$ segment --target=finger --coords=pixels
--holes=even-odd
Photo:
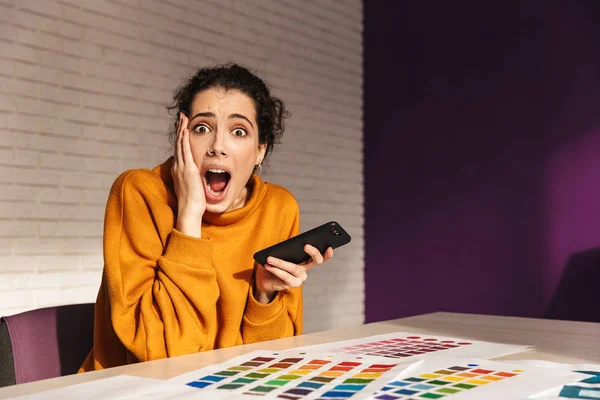
[[[324,254],[324,262],[332,258],[334,254],[333,248],[331,247],[329,247]]]
[[[274,280],[272,284],[274,288],[285,288],[286,284],[286,283],[273,273],[272,271],[278,271],[275,273],[281,273],[281,270],[279,270],[271,265],[265,263],[264,268],[263,268],[265,272],[263,273],[270,275],[269,279],[270,279]]]
[[[181,112],[180,115],[180,119],[178,125],[178,129],[176,143],[175,156],[175,160],[177,163],[182,164],[183,162],[182,150],[181,146],[182,140],[182,131],[181,127],[182,125],[181,120],[183,116]]]
[[[190,165],[194,162],[193,157],[191,150],[190,139],[190,133],[189,128],[188,130],[186,125],[183,129],[184,131],[182,139],[182,153],[183,155],[184,163],[189,163]]]
[[[266,263],[265,267],[268,271],[281,281],[285,289],[301,286],[305,279],[302,279],[292,275],[284,270]]]
[[[318,249],[313,246],[309,245],[305,245],[304,248],[305,252],[310,256],[314,263],[315,264],[321,264],[323,261],[323,256]]]
[[[274,267],[278,268],[295,277],[305,280],[306,278],[306,269],[302,266],[289,262],[273,257],[267,257],[267,263]]]

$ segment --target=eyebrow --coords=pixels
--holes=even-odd
[[[195,114],[190,120],[190,122],[196,118],[199,117],[206,117],[215,118],[215,114],[211,112],[202,112]],[[254,130],[255,128],[251,121],[245,116],[241,114],[235,113],[234,114],[230,114],[228,118],[233,119],[237,118],[246,120],[252,127]]]

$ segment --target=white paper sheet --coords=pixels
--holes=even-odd
[[[346,354],[380,356],[391,358],[406,359],[423,359],[440,356],[449,357],[476,358],[491,358],[526,350],[534,346],[522,345],[516,345],[477,341],[432,335],[415,334],[404,332],[393,333],[371,336],[362,338],[328,343],[319,345],[301,347],[294,350],[311,351],[329,351]]]
[[[155,398],[152,394],[159,387],[165,385],[166,381],[125,375],[120,375],[112,377],[106,378],[42,392],[36,394],[14,397],[14,399],[23,400],[32,400],[36,399],[53,400],[82,399],[90,400],[111,399],[151,399]]]
[[[581,375],[565,369],[555,369],[536,366],[480,359],[471,359],[439,357],[421,360],[407,368],[372,397],[378,400],[389,400],[413,398],[418,399],[428,398],[432,399],[439,398],[455,400],[481,399],[492,400],[522,400],[532,395],[556,386],[579,379]]]
[[[305,399],[326,398],[333,398],[336,394],[347,398],[358,399],[367,398],[412,363],[403,360],[378,357],[317,352],[308,353],[296,350],[279,352],[265,351],[258,351],[234,358],[224,363],[197,370],[171,379],[169,383],[177,383],[188,389],[184,394],[192,396],[195,392],[199,397],[209,399],[217,392],[226,392],[230,398],[241,395],[251,395],[254,400],[258,397],[271,398],[282,396]]]

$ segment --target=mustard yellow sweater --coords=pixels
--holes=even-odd
[[[255,263],[252,257],[254,252],[299,234],[299,209],[293,196],[282,187],[264,182],[254,174],[251,179],[252,193],[244,207],[222,214],[205,213],[202,225],[202,239],[188,237],[175,229],[177,203],[170,171],[172,158],[152,170],[141,169],[128,171],[119,176],[111,189],[106,209],[104,235],[104,269],[95,309],[94,346],[81,368],[81,372],[261,341],[270,340],[300,334],[302,327],[302,288],[279,292],[270,304],[264,305],[254,300],[251,283]]]

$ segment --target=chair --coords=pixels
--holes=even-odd
[[[94,303],[59,306],[38,309],[6,317],[0,318],[0,387],[56,377],[76,373],[91,349],[93,344]]]
[[[568,261],[554,295],[547,310],[544,315],[545,318],[554,319],[595,322],[600,322],[600,307],[598,307],[597,285],[600,280],[600,248],[596,248],[572,254]]]

